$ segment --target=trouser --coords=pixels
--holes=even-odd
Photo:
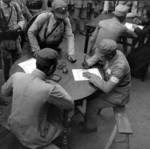
[[[2,126],[0,126],[0,149],[30,149],[28,148],[23,146],[19,141],[14,134],[13,134],[8,130],[6,128]]]
[[[74,20],[72,24],[73,31],[77,32],[77,31],[81,32],[85,31],[85,24],[87,20],[87,8],[75,8],[74,11],[73,20]]]
[[[99,110],[109,107],[114,107],[115,105],[103,99],[103,96],[102,98],[100,94],[102,94],[97,92],[96,93],[89,97],[89,99],[87,99],[87,107],[86,111],[85,120],[87,128],[92,128],[90,129],[97,127],[97,122],[98,114]]]
[[[22,50],[21,49],[20,43],[19,40],[3,40],[5,41],[1,41],[0,45],[1,61],[4,74],[4,76],[5,82],[9,77],[9,71],[12,64],[18,59],[20,55]]]
[[[8,130],[4,127],[0,125],[0,149],[30,149],[30,148],[23,146],[12,132]],[[55,146],[55,144],[59,146],[60,142],[62,142],[62,138],[59,137],[57,138],[50,144],[46,146],[38,148],[41,149],[50,149],[52,148],[57,149],[59,148]],[[52,146],[54,147],[51,147]]]

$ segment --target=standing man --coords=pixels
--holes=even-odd
[[[98,91],[87,100],[87,111],[85,119],[85,123],[83,129],[84,132],[92,132],[97,130],[97,115],[98,111],[106,107],[124,106],[128,103],[129,99],[129,94],[131,81],[130,68],[125,56],[122,52],[117,49],[117,43],[114,41],[110,39],[103,39],[97,44],[95,52],[93,56],[85,60],[85,65],[89,67],[91,67],[97,64],[97,66],[101,68],[104,73],[104,77],[102,79],[96,75],[89,73],[84,73],[85,77],[89,78],[89,82],[101,91]]]
[[[106,38],[114,40],[118,42],[119,41],[121,36],[125,34],[130,34],[130,35],[135,37],[136,36],[135,33],[129,30],[125,27],[124,23],[126,16],[126,15],[128,11],[128,7],[125,5],[118,4],[120,5],[116,6],[114,13],[113,11],[114,16],[109,19],[101,20],[98,24],[90,39],[89,49],[89,53],[93,54],[96,45],[99,44],[99,43],[101,40]]]
[[[37,69],[30,74],[26,74],[22,72],[18,72],[12,75],[6,83],[2,87],[1,91],[3,95],[8,96],[12,95],[12,108],[11,113],[8,119],[8,129],[18,138],[22,145],[30,149],[38,149],[36,148],[44,149],[44,148],[52,145],[54,140],[60,135],[63,129],[62,124],[62,114],[64,109],[71,110],[73,107],[73,103],[72,99],[68,93],[58,84],[52,81],[47,81],[47,76],[52,75],[56,68],[57,62],[57,52],[51,49],[47,48],[37,52],[37,59],[36,63]]]
[[[26,20],[27,21],[28,21],[32,18],[32,14],[31,13],[27,7],[26,4],[26,0],[12,0],[17,3],[18,3],[20,7],[24,17]]]
[[[54,0],[52,4],[52,12],[46,12],[39,15],[35,20],[28,30],[28,37],[32,52],[33,52],[35,56],[37,52],[42,49],[47,47],[55,49],[58,52],[60,52],[60,50],[59,46],[65,36],[66,36],[67,40],[68,52],[68,58],[71,62],[75,62],[76,61],[75,56],[74,37],[73,32],[72,34],[72,29],[69,18],[68,17],[67,4],[62,0]]]
[[[18,57],[19,54],[20,56],[21,50],[19,34],[23,29],[25,24],[25,21],[20,8],[18,4],[14,2],[11,2],[11,0],[1,0],[0,3],[0,51],[2,55],[2,59],[4,75],[5,80],[7,80],[9,76],[9,70],[11,65],[10,58],[13,63]]]

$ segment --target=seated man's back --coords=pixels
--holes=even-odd
[[[17,137],[24,146],[31,148],[37,148],[45,146],[50,145],[54,139],[59,136],[62,130],[62,121],[61,116],[65,108],[69,110],[73,108],[73,103],[72,99],[68,93],[58,84],[50,80],[46,80],[47,76],[52,75],[56,68],[57,62],[57,52],[51,49],[47,48],[42,50],[38,52],[37,57],[36,64],[37,68],[31,74],[27,74],[20,72],[14,73],[2,87],[1,91],[3,95],[7,96],[11,95],[13,96],[12,101],[12,108],[11,113],[8,119],[8,127],[11,132]],[[47,106],[52,105],[54,106]]]
[[[43,109],[46,103],[49,99],[49,94],[54,90],[55,86],[44,82],[45,81],[41,80],[43,76],[39,72],[35,71],[30,75],[22,73],[17,73],[13,78],[13,82],[14,90],[11,115],[10,116],[8,122],[8,124],[13,132],[19,139],[22,143],[23,145],[32,147],[37,146],[43,145],[43,143],[47,144],[47,140],[50,143],[55,137],[59,135],[62,129],[58,124],[54,123],[49,125],[48,130],[46,136],[42,137],[42,132],[40,132],[40,127],[46,127],[47,119],[46,120],[46,115],[40,115],[47,109]],[[40,117],[43,117],[42,121],[40,122]],[[32,142],[29,146],[29,141],[30,143]],[[37,144],[32,143],[34,142]],[[21,86],[20,84],[21,81]]]

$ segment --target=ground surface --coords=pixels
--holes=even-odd
[[[131,100],[129,104],[127,106],[127,112],[133,129],[134,133],[130,138],[130,148],[133,149],[149,149],[150,143],[150,111],[150,71],[148,75],[144,82],[141,81],[136,79],[132,79],[131,96]],[[71,140],[71,148],[74,149],[103,149],[104,145],[105,144],[112,129],[114,124],[114,118],[112,113],[112,109],[106,109],[102,112],[102,116],[98,117],[99,121],[99,125],[98,132],[92,134],[86,135],[79,132],[79,128],[77,127],[76,123],[73,124],[73,128]],[[4,113],[0,116],[0,122],[3,123],[6,119],[9,114],[9,110],[11,104],[9,104],[9,106],[5,107],[0,106],[0,111]],[[82,51],[83,51],[84,41],[84,37],[82,36],[76,36],[76,49]],[[74,118],[75,122],[79,121],[80,118],[81,120],[81,115],[76,115]],[[2,71],[0,71],[0,86],[2,83]],[[65,44],[62,44],[62,47],[66,48]],[[123,149],[125,147],[119,147],[119,149]]]

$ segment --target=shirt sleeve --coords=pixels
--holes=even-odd
[[[125,70],[123,66],[122,67],[120,66],[116,66],[116,67],[112,69],[112,72],[110,77],[110,81],[111,81],[117,84],[118,82],[119,84],[119,82],[123,77],[125,73]]]
[[[20,4],[15,3],[16,6],[15,6],[17,10],[18,22],[18,24],[21,28],[23,31],[25,24],[25,17],[24,19],[23,14],[19,5]]]
[[[12,75],[8,80],[7,82],[2,85],[1,90],[2,95],[7,96],[11,96],[12,95],[13,85],[13,79],[14,75]]]
[[[74,33],[73,35],[71,24],[69,19],[68,16],[65,20],[65,26],[66,24],[65,29],[65,35],[67,39],[68,47],[68,54],[70,55],[74,55],[75,53],[75,46],[74,41],[75,43],[74,38]]]
[[[40,49],[39,42],[38,44],[37,36],[39,32],[39,31],[42,27],[49,17],[50,16],[46,14],[48,13],[43,13],[38,16],[37,17],[33,23],[30,27],[27,34],[28,34],[28,37],[32,52],[39,51]]]
[[[74,104],[72,97],[65,91],[65,89],[58,84],[55,84],[53,88],[49,93],[49,97],[48,102],[53,104],[59,107],[59,108],[66,109],[72,109]]]

